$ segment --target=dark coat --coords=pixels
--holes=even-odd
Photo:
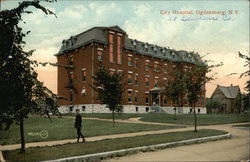
[[[75,128],[78,128],[82,126],[82,118],[80,114],[77,114],[75,117]]]

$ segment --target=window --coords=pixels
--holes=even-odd
[[[113,75],[115,73],[115,69],[111,68],[108,70],[110,70],[110,74]]]
[[[135,100],[134,100],[136,104],[138,101],[138,92],[135,92]]]
[[[147,62],[145,62],[145,70],[149,70],[149,63]]]
[[[192,113],[192,109],[190,109],[190,113]]]
[[[138,107],[136,107],[136,112],[138,112]]]
[[[135,62],[135,67],[138,67],[138,59],[136,57]]]
[[[155,64],[154,69],[155,72],[158,72],[159,71],[158,64]]]
[[[70,97],[70,103],[73,103],[73,94],[71,92]]]
[[[145,45],[145,51],[148,52],[148,47],[149,46]]]
[[[109,34],[109,61],[113,63],[114,61],[114,54],[113,47],[113,43],[114,39],[113,41],[114,37],[113,34]]]
[[[132,103],[132,91],[130,90],[128,90],[128,103]]]
[[[176,65],[173,65],[173,70],[177,69],[176,68]]]
[[[132,57],[129,56],[128,59],[128,66],[132,66],[133,65],[132,61]]]
[[[98,61],[103,61],[103,52],[100,50],[98,50],[97,53],[98,57]]]
[[[138,75],[135,75],[134,84],[137,85],[138,85]]]
[[[73,83],[73,79],[74,75],[73,77],[73,72],[70,72],[70,83]]]
[[[73,65],[73,55],[71,55],[70,58],[70,65]]]
[[[150,111],[149,110],[149,107],[146,107],[146,112]]]
[[[82,95],[86,95],[86,89],[87,88],[83,87],[81,93]]]
[[[73,106],[70,106],[70,110],[72,113],[73,109]]]
[[[117,70],[117,74],[121,75],[122,77],[123,70]]]
[[[82,81],[86,81],[86,69],[83,69],[82,72]]]
[[[166,74],[168,71],[168,65],[166,64],[164,64],[164,73]]]
[[[117,36],[117,63],[120,64],[122,63],[121,50],[121,36]]]
[[[167,104],[167,98],[165,96],[163,102],[165,104]]]
[[[154,87],[158,87],[158,80],[156,79],[154,79]]]
[[[200,113],[200,109],[198,109],[198,113]]]
[[[82,106],[82,111],[85,111],[86,107],[87,106]]]
[[[146,76],[145,81],[146,87],[150,86],[149,85],[149,78],[147,77]]]
[[[189,69],[188,68],[187,66],[184,66],[184,70],[185,72]]]
[[[132,84],[132,74],[128,73],[128,83],[131,84]]]
[[[144,94],[146,95],[145,99],[145,103],[148,104],[149,104],[149,93]]]

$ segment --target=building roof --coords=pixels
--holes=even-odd
[[[233,99],[237,97],[237,96],[240,92],[240,90],[239,86],[228,86],[230,87],[220,86],[218,84],[217,88],[219,88],[219,90],[223,93],[225,97],[229,99]]]
[[[202,61],[198,53],[190,52],[189,52],[182,50],[176,51],[178,50],[171,49],[168,47],[161,47],[157,45],[146,43],[148,42],[143,42],[135,40],[128,38],[128,37],[125,31],[123,30],[118,26],[113,26],[109,27],[94,27],[86,31],[71,37],[69,39],[63,40],[62,45],[59,51],[56,55],[60,55],[69,51],[80,47],[90,43],[95,42],[104,44],[108,45],[107,34],[107,29],[108,29],[119,32],[125,34],[125,49],[132,50],[139,54],[152,56],[157,58],[164,59],[176,62],[184,62],[197,64],[198,63],[202,63]]]

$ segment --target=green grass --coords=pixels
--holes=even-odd
[[[74,118],[71,119],[67,118],[52,118],[53,122],[52,124],[47,118],[37,117],[30,117],[27,119],[25,119],[25,138],[26,142],[48,141],[55,140],[69,139],[76,138],[76,131],[74,127]],[[114,128],[112,122],[105,121],[91,120],[83,120],[83,126],[82,130],[83,134],[87,137],[105,135],[124,133],[136,132],[165,129],[176,128],[176,127],[165,126],[155,125],[135,124],[125,123],[116,123]],[[19,125],[13,124],[10,129],[11,130],[6,131],[0,130],[0,144],[3,145],[11,144],[20,143],[19,130]],[[34,135],[40,132],[45,129],[48,133],[48,137],[43,139],[38,135]],[[33,135],[30,133],[34,133]]]
[[[197,132],[192,131],[176,132],[161,134],[147,135],[130,137],[113,139],[109,139],[84,143],[68,144],[58,146],[48,147],[30,148],[26,149],[26,154],[21,154],[18,150],[10,151],[4,151],[3,153],[5,160],[10,161],[26,161],[24,162],[33,161],[50,160],[55,159],[74,156],[83,155],[102,152],[111,151],[129,148],[144,146],[150,145],[170,142],[184,140],[197,138],[217,135],[226,134],[227,132],[222,131],[218,130],[204,129]]]
[[[159,114],[153,113],[149,113],[147,114],[122,114],[118,116],[116,114],[116,118],[121,119],[126,119],[130,118],[143,117],[139,120],[144,121],[150,122],[169,123],[184,124],[189,125],[193,125],[194,123],[194,115],[192,114],[178,114],[177,116],[177,120],[174,120],[174,115],[172,114],[167,114],[163,113]],[[249,122],[250,120],[250,115],[248,114],[197,114],[197,121],[198,125],[204,125],[223,124],[232,123],[245,122]],[[84,117],[93,117],[109,119],[112,118],[111,114],[83,114]],[[69,114],[67,115],[71,115],[73,114]]]
[[[242,114],[198,114],[197,117],[197,124],[200,125],[206,125],[225,124],[232,123],[245,122],[249,122],[250,120],[250,115]],[[177,115],[177,120],[174,120],[174,115],[156,114],[154,115],[156,116],[146,116],[141,119],[143,121],[155,122],[170,123],[185,124],[189,125],[193,125],[194,123],[194,115],[192,114],[185,114]]]
[[[241,127],[250,128],[250,124],[241,124],[237,125],[232,125],[235,127]]]

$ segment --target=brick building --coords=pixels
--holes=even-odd
[[[109,109],[99,103],[96,99],[97,93],[90,87],[93,83],[92,77],[95,72],[97,64],[100,62],[108,68],[111,73],[123,73],[124,77],[124,82],[127,82],[127,89],[124,94],[123,103],[123,113],[143,113],[152,111],[157,105],[159,112],[174,113],[171,101],[162,94],[160,84],[164,81],[171,79],[171,71],[175,68],[180,68],[184,70],[194,67],[197,62],[201,61],[200,57],[196,54],[192,52],[182,51],[178,51],[168,48],[150,44],[148,43],[130,39],[124,30],[117,26],[110,27],[95,27],[77,35],[73,36],[66,40],[63,40],[60,51],[56,54],[57,60],[59,64],[67,65],[68,68],[58,67],[58,95],[65,96],[70,100],[59,101],[60,109],[61,113],[66,113],[78,108],[83,112],[89,113],[94,112],[110,112]],[[205,87],[197,104],[198,113],[206,113],[205,102]],[[177,113],[188,113],[192,112],[185,98],[183,98],[181,107],[177,108]]]

